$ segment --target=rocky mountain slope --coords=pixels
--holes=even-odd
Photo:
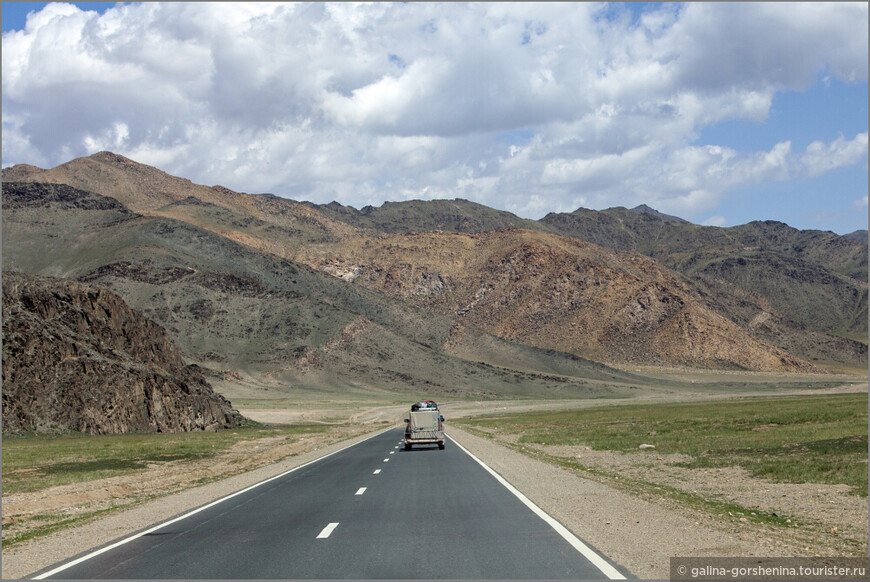
[[[217,377],[239,376],[281,392],[315,388],[321,394],[355,391],[406,391],[422,389],[436,395],[461,394],[485,398],[508,394],[519,389],[533,389],[551,395],[606,394],[633,380],[631,376],[570,355],[523,346],[485,335],[464,333],[448,317],[432,312],[422,312],[404,302],[215,233],[235,222],[247,226],[248,240],[260,240],[249,233],[284,233],[217,205],[186,198],[169,206],[173,212],[188,207],[192,215],[212,224],[212,230],[160,215],[146,216],[129,211],[116,200],[60,184],[4,182],[3,268],[83,281],[115,292],[141,313],[164,327],[188,359]],[[504,366],[519,355],[525,365],[518,367]]]
[[[163,208],[171,209],[172,205],[190,198],[200,202],[230,209],[242,215],[247,223],[267,218],[270,226],[281,229],[300,241],[334,240],[354,229],[345,223],[332,220],[305,205],[268,194],[253,195],[238,193],[218,185],[211,187],[195,184],[189,180],[173,176],[154,168],[110,152],[100,152],[91,156],[75,159],[50,169],[43,169],[28,165],[18,165],[3,169],[2,182],[30,182],[63,184],[116,199],[131,211],[146,215]]]
[[[824,266],[833,273],[842,275],[860,282],[867,282],[867,242],[829,232],[812,230],[802,231],[776,221],[757,221],[738,226],[725,228],[700,226],[675,218],[664,215],[621,208],[612,208],[602,211],[579,209],[571,213],[546,215],[541,221],[557,229],[559,233],[583,239],[615,250],[634,251],[653,257],[687,274],[695,273],[709,262],[702,259],[725,258],[740,251],[757,254],[773,253],[808,264]]]
[[[685,276],[704,304],[756,338],[806,360],[825,364],[865,367],[867,354],[867,245],[866,230],[843,237],[830,232],[797,230],[781,223],[766,221],[728,228],[698,226],[643,205],[630,209],[616,208],[600,211],[581,209],[567,214],[550,214],[540,221],[525,221],[463,200],[447,201],[415,201],[385,204],[380,208],[367,207],[361,211],[335,204],[314,206],[336,219],[394,234],[403,224],[406,231],[421,231],[432,225],[430,217],[437,217],[439,229],[454,232],[478,232],[513,226],[541,230],[587,241],[622,252],[638,252]]]
[[[359,210],[333,202],[325,205],[304,203],[308,206],[333,219],[358,227],[394,234],[440,230],[451,232],[475,233],[508,228],[522,228],[534,230],[554,231],[544,223],[527,219],[522,219],[508,212],[494,209],[462,199],[425,201],[387,202],[379,207],[366,206]]]
[[[689,284],[654,261],[637,254],[622,254],[585,242],[535,231],[510,229],[477,234],[419,233],[412,235],[390,235],[332,246],[329,259],[306,258],[319,268],[366,287],[450,317],[459,322],[519,343],[573,353],[601,361],[626,363],[769,370],[810,370],[811,365],[746,333],[740,327],[708,308]]]
[[[868,229],[860,229],[846,235],[843,235],[847,238],[854,241],[860,242],[864,244],[868,244]]]
[[[2,422],[4,431],[29,431],[72,430],[96,434],[148,431],[170,432],[226,428],[237,425],[242,418],[226,399],[215,393],[200,371],[186,364],[164,330],[132,309],[117,295],[84,283],[5,272],[3,276]]]
[[[729,228],[706,227],[618,208],[598,212],[583,209],[567,214],[551,214],[541,220],[563,233],[615,249],[639,252],[688,277],[712,307],[757,337],[799,356],[814,361],[849,363],[866,366],[867,326],[867,265],[868,249],[866,241],[820,231],[801,231],[774,221],[756,222]]]
[[[860,367],[866,366],[866,280],[866,247],[842,237],[796,236],[748,225],[739,235],[729,229],[706,229],[646,208],[595,213],[589,210],[532,222],[462,200],[400,203],[360,211],[335,204],[320,207],[266,195],[239,194],[220,187],[198,186],[106,151],[47,170],[19,166],[4,170],[4,180],[69,183],[117,200],[132,216],[136,227],[79,234],[56,253],[42,253],[17,264],[41,273],[78,277],[108,285],[169,329],[184,350],[205,361],[207,354],[235,353],[224,362],[230,367],[258,359],[229,346],[252,334],[270,335],[255,325],[246,333],[233,333],[231,321],[243,320],[254,304],[227,311],[226,296],[215,295],[201,278],[232,276],[252,284],[263,299],[275,291],[276,272],[305,273],[281,280],[279,287],[311,300],[311,288],[332,289],[315,299],[346,314],[333,320],[297,310],[302,299],[257,305],[265,319],[300,322],[302,331],[263,359],[291,350],[297,355],[288,367],[331,370],[343,364],[323,358],[334,345],[346,346],[349,361],[361,355],[345,339],[371,333],[371,342],[405,339],[430,351],[430,363],[443,356],[470,358],[482,351],[491,354],[490,345],[518,346],[609,362],[773,370],[813,370],[812,362]],[[4,190],[4,219],[25,226],[15,245],[54,248],[68,235],[48,232],[36,223],[43,210],[7,210]],[[144,286],[141,279],[172,273],[173,292]],[[407,373],[404,358],[398,358],[389,369],[397,380]],[[386,354],[368,350],[366,369]],[[74,256],[66,251],[71,243],[89,249]],[[508,344],[480,341],[479,331]],[[8,255],[4,243],[4,264],[16,264],[14,253]],[[318,283],[299,291],[300,279]],[[187,315],[199,312],[198,328]]]

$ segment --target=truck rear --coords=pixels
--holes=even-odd
[[[406,424],[404,439],[405,450],[411,450],[413,445],[430,444],[437,444],[440,450],[445,448],[445,434],[443,428],[443,419],[437,407],[421,407],[414,405],[409,415],[405,420]]]

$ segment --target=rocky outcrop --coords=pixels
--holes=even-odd
[[[97,195],[65,184],[48,184],[23,182],[4,182],[3,187],[3,206],[5,210],[26,208],[35,209],[44,209],[51,208],[55,210],[93,210],[114,211],[123,215],[128,218],[136,216],[114,198]]]
[[[229,428],[238,424],[242,418],[226,399],[215,393],[198,369],[187,365],[162,328],[133,310],[117,295],[86,283],[3,272],[2,431],[32,431],[74,430],[93,434],[122,433],[138,431],[173,432]]]

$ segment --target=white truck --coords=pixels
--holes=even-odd
[[[404,436],[404,447],[406,451],[411,450],[413,445],[428,444],[437,444],[442,451],[445,447],[445,434],[443,428],[444,419],[434,401],[422,401],[411,406],[409,417],[405,419],[406,424]]]

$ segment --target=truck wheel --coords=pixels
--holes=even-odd
[[[445,444],[443,443],[439,443],[438,446],[440,450],[444,450],[445,448]]]
[[[404,445],[404,449],[405,451],[409,451],[412,449],[412,445],[409,443],[405,443]]]

